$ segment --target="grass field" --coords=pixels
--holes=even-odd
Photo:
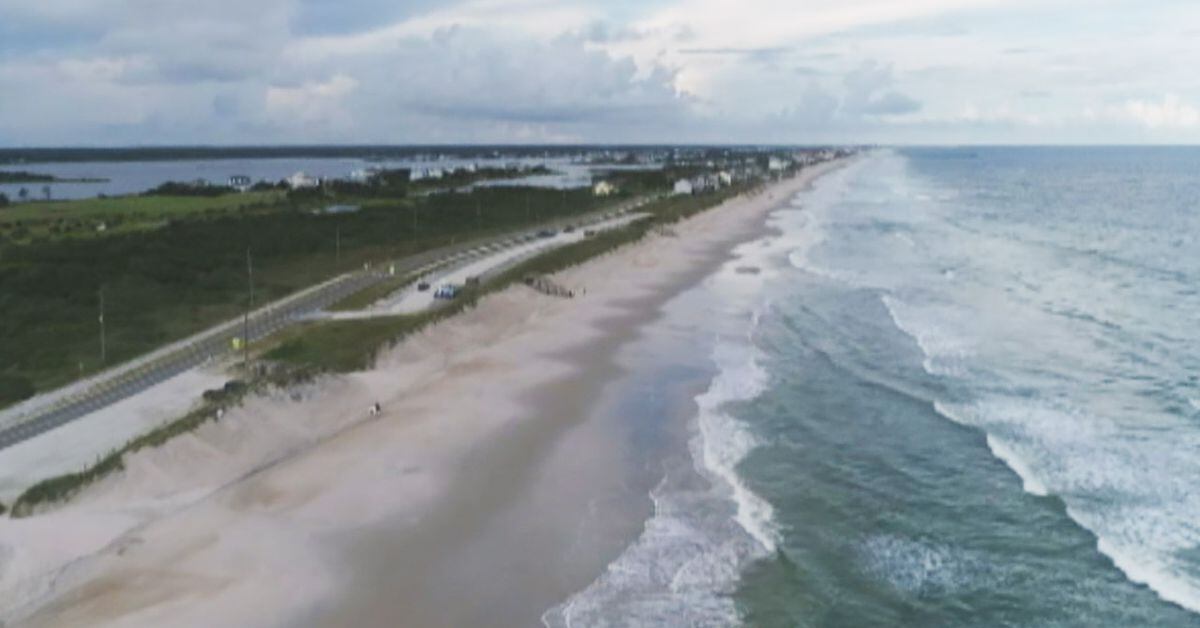
[[[106,235],[160,226],[173,219],[234,212],[244,209],[268,207],[279,204],[285,197],[282,191],[263,191],[224,195],[213,197],[187,196],[129,196],[62,201],[34,201],[15,204],[0,210],[0,234],[15,242],[29,241],[35,238],[78,237]],[[99,223],[105,224],[104,232],[96,231]]]

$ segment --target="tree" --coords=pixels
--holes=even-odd
[[[7,207],[10,203],[10,199],[4,193],[0,193],[0,208]]]
[[[46,201],[50,201],[52,196],[51,189],[49,185],[43,185],[42,190],[44,197]]]
[[[18,190],[18,198],[23,201],[28,199],[29,193],[28,188],[23,187]]]

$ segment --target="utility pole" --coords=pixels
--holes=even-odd
[[[104,291],[102,285],[99,290],[99,316],[100,338],[101,360],[102,365],[106,364],[106,339],[104,313]]]
[[[254,302],[251,249],[247,246],[246,253],[246,257],[248,277],[248,300],[246,309],[244,314],[243,345],[243,354],[244,368],[248,369],[249,326],[249,315]]]

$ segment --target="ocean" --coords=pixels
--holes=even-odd
[[[596,581],[544,615],[547,626],[1200,626],[1200,185],[1200,149],[1165,148],[924,148],[875,151],[827,177],[772,216],[770,235],[739,247],[735,259],[668,309],[663,323],[706,357],[711,374],[698,396],[679,457],[665,459],[645,528]]]

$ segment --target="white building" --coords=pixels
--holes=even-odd
[[[617,192],[617,187],[610,182],[601,180],[601,181],[596,183],[593,187],[593,192],[595,196],[608,196]]]
[[[251,186],[251,180],[249,176],[243,175],[234,175],[229,177],[228,182],[228,186],[237,190],[240,192],[246,192]]]
[[[379,170],[376,168],[366,168],[362,169],[357,169],[351,172],[349,176],[350,180],[357,182],[366,182],[372,178]]]
[[[681,179],[676,181],[673,190],[675,194],[693,194],[693,187],[692,182],[687,179]]]
[[[787,167],[788,163],[786,160],[775,157],[770,157],[768,161],[768,170],[773,171],[779,171],[783,170]]]
[[[286,179],[288,185],[291,189],[314,188],[320,185],[320,180],[303,172],[297,172]]]
[[[718,179],[721,186],[728,186],[732,185],[733,181],[733,175],[728,171],[722,171],[718,173]]]

